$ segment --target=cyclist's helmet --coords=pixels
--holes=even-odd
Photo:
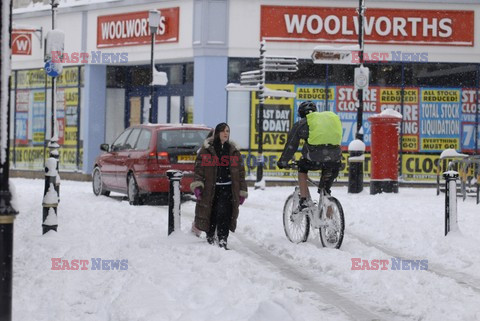
[[[311,101],[305,101],[301,103],[298,108],[298,113],[299,117],[304,118],[305,118],[308,113],[317,111],[316,104]]]

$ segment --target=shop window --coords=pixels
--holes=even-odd
[[[230,58],[228,62],[228,83],[240,83],[240,75],[242,72],[255,70],[259,68],[259,63],[258,59],[252,58]]]
[[[354,81],[354,69],[358,66],[354,65],[329,65],[328,79],[328,83],[330,84],[339,85],[353,85]]]
[[[365,64],[365,67],[368,67],[370,72],[370,85],[374,85],[382,87],[385,86],[401,86],[402,82],[402,64],[395,64],[377,63],[375,64]]]
[[[307,59],[299,60],[298,65],[299,68],[297,72],[268,72],[266,75],[266,83],[295,83],[322,84],[325,82],[326,72],[326,65],[317,64],[313,64],[311,60]],[[240,83],[240,73],[247,71],[251,71],[259,69],[259,58],[230,58],[228,65],[228,82],[233,83]]]
[[[151,82],[151,71],[149,66],[134,66],[130,68],[131,82],[131,86],[134,87],[145,86],[149,86]]]
[[[167,123],[168,107],[168,97],[166,96],[159,96],[157,100],[158,111],[157,122],[158,123],[162,124],[163,123]]]
[[[426,64],[411,64],[405,65],[405,75],[406,85],[427,87],[476,87],[476,74],[477,66],[472,64],[430,63]]]
[[[193,107],[194,101],[193,96],[186,96],[188,97],[184,97],[184,101],[185,105],[183,119],[183,123],[193,123],[193,121],[194,105]]]
[[[169,68],[168,78],[169,84],[174,85],[179,85],[183,84],[183,65],[179,64],[174,64],[176,65],[170,65]]]
[[[193,84],[194,78],[194,67],[193,63],[188,63],[186,64],[185,65],[185,84]]]
[[[112,66],[107,66],[107,88],[125,88],[127,82],[126,77],[126,70],[128,70],[124,67]]]
[[[180,123],[181,107],[181,97],[179,96],[171,96],[170,105],[170,123]]]

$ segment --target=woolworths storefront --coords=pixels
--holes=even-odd
[[[479,15],[480,1],[450,4],[433,1],[425,2],[367,2],[366,21],[366,44],[365,65],[371,70],[370,86],[364,97],[364,114],[363,118],[364,138],[367,150],[364,171],[368,177],[370,170],[370,149],[371,135],[369,117],[387,108],[392,108],[402,113],[400,155],[400,165],[401,177],[406,181],[433,181],[436,177],[440,153],[445,149],[452,148],[467,154],[478,154],[480,146],[478,102],[479,98],[480,52],[478,43],[479,27],[476,19]],[[296,99],[279,98],[266,100],[263,146],[267,158],[265,175],[281,177],[292,175],[290,171],[281,171],[276,168],[288,131],[296,120],[297,105],[306,100],[313,100],[320,110],[331,110],[339,115],[343,123],[344,179],[348,176],[347,147],[355,136],[357,113],[357,93],[353,86],[354,65],[327,65],[313,64],[311,58],[314,47],[320,44],[337,45],[356,44],[358,37],[356,31],[358,24],[357,14],[353,3],[348,6],[344,2],[320,6],[317,2],[304,5],[292,5],[264,4],[259,9],[259,22],[255,31],[267,41],[267,55],[296,55],[301,59],[298,73],[279,74],[267,73],[267,80],[270,88],[287,90],[297,93]],[[241,145],[251,147],[246,154],[247,164],[253,174],[257,164],[258,129],[255,125],[259,100],[251,93],[229,92],[228,114],[233,133],[242,132]],[[229,57],[229,82],[238,82],[240,72],[257,68],[255,59]],[[240,30],[248,16],[240,14],[230,25],[231,29]],[[258,45],[258,39],[252,31],[250,46]],[[358,62],[358,55],[353,55],[352,62]],[[241,108],[250,110],[244,115],[240,112]]]
[[[248,169],[254,174],[256,170],[256,151],[259,143],[257,120],[258,97],[249,92],[225,92],[225,84],[239,82],[241,72],[258,69],[259,39],[267,40],[267,55],[286,55],[299,57],[299,71],[295,73],[266,73],[269,88],[292,91],[298,95],[295,99],[279,98],[266,98],[263,144],[266,177],[288,177],[293,173],[276,169],[276,164],[285,143],[287,134],[296,119],[296,108],[302,101],[313,100],[320,110],[332,110],[340,116],[344,129],[342,145],[345,152],[345,176],[347,172],[346,149],[355,136],[357,109],[357,94],[353,86],[354,67],[359,57],[353,56],[351,65],[313,64],[311,56],[316,45],[345,45],[358,43],[357,1],[312,1],[234,0],[146,1],[139,2],[124,0],[59,9],[57,25],[67,33],[65,52],[100,52],[129,58],[127,62],[109,61],[65,64],[65,74],[59,80],[59,90],[57,94],[59,124],[62,138],[61,170],[89,174],[100,143],[111,142],[125,127],[144,121],[150,102],[149,72],[150,38],[145,23],[149,8],[164,11],[166,37],[158,36],[155,52],[157,69],[168,73],[169,86],[155,88],[153,109],[155,121],[175,123],[185,122],[202,123],[212,126],[226,120],[231,126],[233,139],[242,147]],[[369,176],[370,125],[368,117],[391,107],[402,113],[400,170],[404,181],[432,181],[435,177],[439,153],[448,147],[467,154],[477,154],[480,149],[479,119],[480,49],[479,30],[480,0],[457,1],[454,5],[443,1],[367,1],[365,32],[365,65],[370,68],[370,86],[364,98],[364,137],[367,150],[364,173]],[[46,140],[49,136],[50,85],[43,73],[43,53],[35,33],[31,32],[32,53],[14,56],[14,77],[12,84],[12,167],[19,170],[42,170]],[[51,25],[50,14],[48,8],[40,12],[16,12],[13,20],[19,25],[41,25],[47,31]],[[124,28],[129,25],[135,27],[132,32]]]

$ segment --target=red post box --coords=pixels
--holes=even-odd
[[[370,194],[375,194],[383,192],[392,193],[398,193],[398,165],[399,135],[398,126],[402,119],[402,115],[392,109],[387,109],[381,113],[369,117],[368,120],[371,124],[371,169]]]

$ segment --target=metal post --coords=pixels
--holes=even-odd
[[[399,140],[400,138],[399,156],[399,160],[398,164],[399,168],[398,170],[400,179],[402,179],[403,173],[402,174],[403,150],[403,135],[404,119],[402,116],[402,119],[400,125]],[[400,109],[400,113],[404,116],[404,104],[405,84],[404,65],[402,61],[401,68],[401,94]]]
[[[476,77],[476,85],[475,106],[475,123],[476,125],[474,130],[475,138],[475,153],[478,154],[479,152],[479,143],[480,143],[478,138],[479,136],[479,132],[478,134],[480,123],[479,125],[480,104],[479,106],[480,96],[480,92],[479,94],[480,86],[480,65],[477,64]]]
[[[52,98],[51,111],[52,115],[51,122],[51,128],[52,138],[57,136],[56,135],[56,125],[55,127],[56,117],[56,86],[55,77],[52,77]],[[58,6],[58,0],[51,0],[52,22],[52,30],[55,30],[55,26],[56,10]]]
[[[154,74],[154,48],[155,36],[155,32],[151,32],[151,78],[150,95],[150,99],[149,116],[149,120],[148,118],[149,123],[153,123],[152,116],[153,102],[154,86],[153,82]]]
[[[457,219],[457,204],[456,200],[457,194],[456,180],[459,176],[458,172],[454,171],[448,171],[442,174],[445,179],[445,236],[451,231],[458,230]]]
[[[263,139],[264,105],[265,99],[264,95],[265,85],[265,67],[266,63],[265,52],[265,40],[262,40],[260,47],[260,66],[261,76],[258,95],[259,95],[258,121],[258,145],[257,168],[257,174],[255,186],[255,189],[265,189],[265,184],[263,176],[264,159],[263,154]]]
[[[51,230],[56,231],[58,226],[57,219],[60,188],[59,163],[59,158],[58,129],[56,107],[56,77],[52,75],[52,83],[51,122],[51,137],[48,144],[49,152],[49,157],[45,164],[45,176],[44,195],[42,203],[42,234],[44,234]],[[51,0],[52,20],[52,30],[55,30],[55,24],[56,12],[58,5],[58,0]]]
[[[183,172],[176,170],[168,170],[166,173],[170,183],[169,192],[169,203],[168,226],[168,235],[169,235],[176,230],[180,230],[181,225],[180,221],[181,211],[180,213],[181,202],[180,181],[183,176]]]
[[[358,108],[357,111],[357,122],[355,139],[350,144],[348,148],[349,152],[349,157],[348,162],[349,166],[348,187],[348,193],[360,193],[363,189],[363,172],[365,145],[363,141],[364,136],[363,129],[363,89],[357,89]],[[363,28],[364,12],[364,0],[359,0],[358,19],[359,22],[358,39],[360,50],[359,54],[360,66],[363,67],[364,57],[364,32]]]
[[[58,152],[55,148],[51,148],[50,155],[46,162],[45,173],[44,198],[42,203],[43,211],[42,230],[42,234],[44,234],[51,230],[57,231],[58,225],[57,215],[57,211],[59,200],[59,182],[57,182],[58,172]],[[54,156],[56,151],[56,157]]]
[[[18,213],[13,207],[11,203],[12,195],[9,184],[9,165],[10,161],[9,157],[10,133],[10,70],[11,66],[10,43],[11,45],[10,35],[12,16],[12,1],[2,1],[1,4],[0,16],[8,19],[0,19],[0,124],[6,124],[6,129],[0,130],[0,320],[4,321],[8,321],[12,320],[12,301],[13,249],[14,219]],[[7,56],[3,55],[7,52]]]
[[[156,10],[150,10],[149,13],[148,20],[149,28],[151,36],[151,73],[150,96],[150,104],[148,116],[148,122],[153,123],[153,106],[154,84],[155,84],[154,79],[155,72],[154,59],[154,53],[155,35],[157,31],[159,24],[161,16],[160,12]]]
[[[359,0],[359,13],[358,11],[359,19],[359,43],[360,49],[359,56],[360,64],[363,68],[364,56],[364,34],[363,30],[364,10],[364,0]],[[356,139],[363,141],[363,132],[362,128],[363,122],[363,90],[359,90],[358,95],[359,107],[357,111],[357,124]]]

